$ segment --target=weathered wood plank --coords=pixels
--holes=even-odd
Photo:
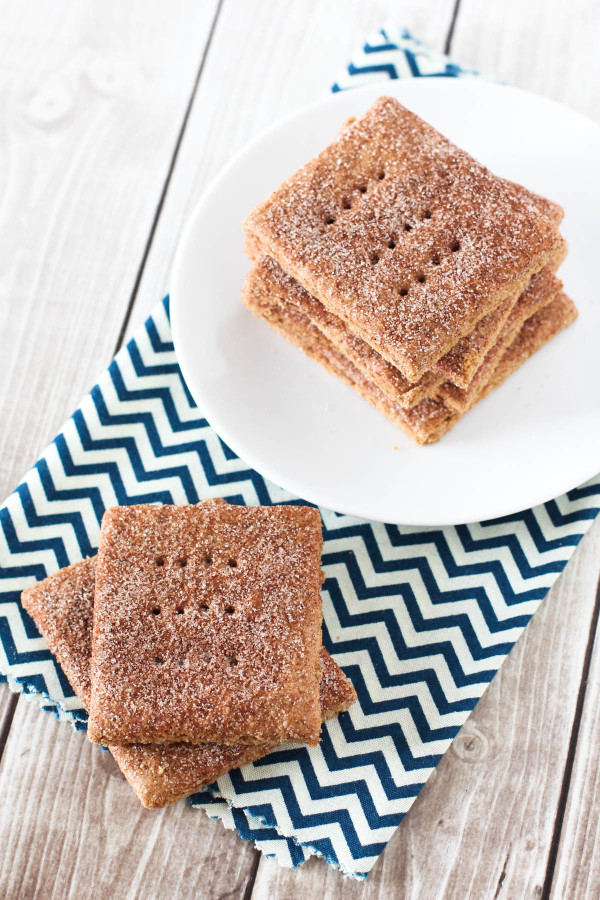
[[[597,51],[600,41],[600,5],[592,0],[577,0],[549,5],[545,0],[500,0],[482,3],[477,0],[461,0],[452,46],[452,55],[459,62],[471,66],[494,78],[551,97],[595,118],[600,117],[600,56]]]
[[[322,96],[367,37],[389,21],[406,25],[425,42],[442,50],[451,18],[454,0],[427,0],[416,5],[410,0],[382,0],[375,4],[366,4],[357,0],[293,0],[280,4],[265,0],[227,0],[222,10],[151,249],[129,325],[129,333],[168,289],[171,263],[182,226],[205,187],[226,162],[249,140],[278,119]]]
[[[0,417],[0,494],[5,495],[52,437],[111,356],[130,297],[218,1],[156,0],[123,4],[115,0],[33,2],[4,4],[0,40],[0,75],[3,136],[0,145]]]
[[[0,768],[0,859],[0,896],[16,900],[76,898],[80,900],[112,900],[165,897],[190,898],[243,896],[256,851],[249,844],[183,802],[161,811],[144,811],[109,754],[90,744],[85,737],[41,710],[23,697],[19,702]]]
[[[448,898],[512,898],[539,897],[544,879],[580,681],[594,599],[600,543],[600,523],[596,524],[583,543],[416,801],[364,885],[343,883],[345,900],[398,897],[408,900]],[[342,880],[320,861],[310,862],[295,875],[261,859],[252,900],[321,896],[326,900],[340,896]]]
[[[600,642],[596,631],[581,720],[579,727],[576,753],[570,780],[566,806],[550,895],[555,900],[596,900],[600,894],[600,776]]]

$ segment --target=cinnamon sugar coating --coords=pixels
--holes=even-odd
[[[227,745],[178,743],[180,744],[135,744],[127,746],[110,747],[111,752],[139,799],[146,808],[159,808],[191,795],[233,769],[246,765],[263,757],[277,748],[278,744],[231,744]],[[320,652],[320,705],[322,722],[330,719],[346,711],[356,700],[356,694],[349,679],[322,646]]]
[[[88,734],[92,741],[110,744],[191,742],[196,743],[279,743],[287,741],[318,742],[321,721],[319,695],[321,630],[321,521],[317,510],[306,507],[244,507],[224,506],[134,506],[109,509],[103,517],[98,555],[94,609],[92,680]]]
[[[486,385],[482,389],[477,401],[486,397],[549,341],[577,319],[578,311],[572,300],[561,291],[557,297],[529,318],[522,326],[517,335],[505,352]]]
[[[514,340],[524,323],[534,314],[554,300],[562,288],[562,283],[547,267],[532,278],[528,289],[521,297],[513,309],[496,344],[490,349],[474,377],[465,390],[448,381],[438,389],[437,394],[450,409],[462,413],[466,412],[471,406],[474,399],[478,397],[482,387],[487,384],[506,350]]]
[[[434,371],[443,375],[445,379],[465,389],[472,383],[488,352],[493,348],[511,319],[511,315],[523,298],[527,297],[536,279],[542,276],[550,278],[564,260],[567,252],[567,243],[561,236],[546,266],[538,273],[530,278],[524,289],[504,302],[495,310],[479,321],[471,333],[462,338],[436,365]]]
[[[73,689],[85,707],[89,708],[91,690],[90,669],[96,556],[63,569],[22,593],[22,602],[60,664]],[[144,744],[110,747],[111,753],[142,803],[146,808],[159,808],[196,792],[233,768],[257,759],[274,749],[270,746],[214,745],[181,744],[155,745]],[[320,658],[321,669],[320,694],[321,714],[323,721],[344,711],[357,699],[355,692],[346,676],[325,650],[321,647]]]
[[[37,583],[23,592],[21,596],[22,605],[34,621],[52,653],[58,660],[72,688],[87,710],[89,706],[91,691],[90,669],[91,665],[91,639],[93,624],[93,610],[95,583],[96,560],[94,556],[64,568]]]
[[[245,294],[244,301],[251,311],[263,318],[284,337],[322,365],[327,370],[336,375],[391,420],[418,444],[431,443],[439,439],[451,426],[453,414],[439,398],[425,398],[409,410],[389,399],[384,392],[331,343],[319,329],[315,327],[309,319],[293,307],[280,303],[271,303],[264,297],[259,304],[251,297]]]
[[[505,351],[496,367],[488,367],[476,390],[471,392],[468,403],[460,412],[452,409],[439,397],[426,398],[410,409],[405,409],[391,400],[346,357],[342,355],[312,323],[295,308],[280,304],[270,304],[265,300],[256,306],[246,297],[249,307],[289,340],[350,386],[401,429],[418,444],[435,443],[454,426],[466,412],[498,386],[533,353],[576,318],[577,312],[573,303],[562,293],[555,300],[542,309],[525,324]]]
[[[359,119],[347,126],[325,150],[299,170],[249,215],[244,226],[250,244],[270,256],[330,312],[342,318],[349,329],[400,370],[407,380],[416,382],[486,315],[495,309],[549,261],[559,241],[557,222],[550,217],[552,204],[543,213],[530,193],[497,177],[392,98],[382,97]]]

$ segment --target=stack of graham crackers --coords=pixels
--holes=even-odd
[[[577,311],[555,274],[567,251],[558,228],[563,212],[557,205],[495,175],[393,99],[382,96],[362,118],[348,121],[333,142],[257,207],[245,221],[246,251],[253,261],[243,289],[243,302],[292,342],[346,382],[420,444],[436,442],[469,410],[577,316]]]
[[[345,711],[357,698],[351,683],[321,645],[321,521],[317,509],[299,506],[253,507],[231,506],[219,499],[194,506],[136,506],[108,509],[103,518],[97,556],[65,568],[25,591],[21,599],[89,714],[89,740],[106,745],[144,806],[156,809],[196,792],[230,770],[264,756],[276,746],[290,741],[316,744],[323,721]]]

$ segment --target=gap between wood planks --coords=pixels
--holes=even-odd
[[[582,670],[580,687],[579,688],[565,765],[548,856],[547,866],[540,900],[549,900],[551,892],[557,858],[558,849],[562,832],[573,770],[586,693],[591,662],[600,615],[600,579],[596,591],[595,602],[590,625],[590,630]]]
[[[0,729],[0,760],[1,760],[15,713],[19,697],[19,694],[13,692],[7,685],[9,693],[6,710],[3,719],[2,726]]]
[[[449,26],[444,45],[444,53],[449,54],[451,50],[455,27],[460,8],[461,0],[455,0],[455,3]]]

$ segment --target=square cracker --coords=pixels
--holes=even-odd
[[[541,211],[528,192],[500,179],[391,97],[382,97],[360,118],[344,129],[327,148],[291,177],[249,215],[244,226],[249,243],[270,256],[328,310],[341,317],[349,327],[414,383],[476,324],[547,263],[559,239],[557,223]]]
[[[92,681],[88,734],[91,741],[109,744],[190,742],[195,743],[280,743],[285,741],[318,742],[321,723],[319,697],[321,629],[321,520],[317,510],[305,506],[246,507],[224,506],[137,506],[112,508],[104,514],[99,544],[94,609]]]
[[[91,689],[90,673],[94,592],[95,586],[96,556],[70,566],[39,582],[22,594],[22,603],[60,664],[73,689],[85,707],[89,708]],[[274,747],[257,745],[195,745],[182,743],[169,745],[155,745],[143,744],[109,747],[122,772],[145,807],[159,808],[194,793],[232,769],[258,759]],[[324,720],[344,712],[356,699],[355,691],[346,676],[325,650],[321,647],[321,662],[322,676],[320,686],[321,715]]]

